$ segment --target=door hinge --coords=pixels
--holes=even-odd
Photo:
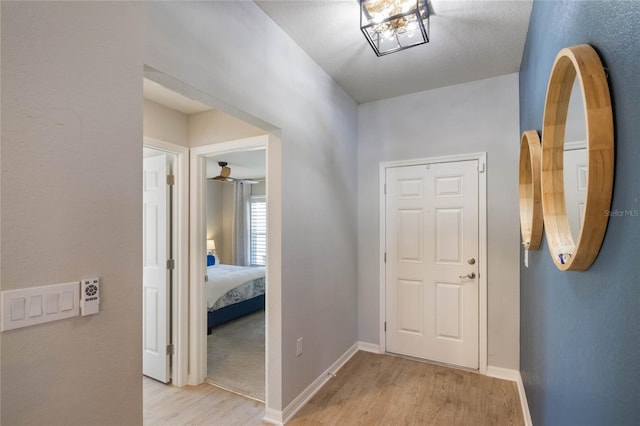
[[[175,260],[171,259],[170,259],[168,260],[167,261],[167,270],[173,270],[175,267]]]
[[[480,173],[484,173],[485,169],[485,164],[483,163],[479,163],[477,167],[478,172]]]
[[[387,255],[385,251],[384,256],[384,263],[388,262],[387,261]]]
[[[387,192],[386,193],[386,189],[387,187],[385,182],[384,187],[384,189],[383,190],[385,196]]]
[[[173,355],[174,353],[174,345],[172,344],[168,344],[166,348],[166,354],[169,355]]]
[[[208,275],[205,275],[204,280],[206,282],[208,282]]]
[[[384,325],[384,332],[388,331],[387,330],[387,323],[385,320]]]
[[[175,181],[175,176],[173,175],[167,175],[167,185],[171,186],[174,185]]]

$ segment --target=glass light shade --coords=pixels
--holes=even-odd
[[[207,250],[211,251],[215,250],[215,241],[213,239],[209,239],[208,241],[207,239]]]
[[[360,28],[378,57],[429,42],[429,12],[426,0],[360,0]]]

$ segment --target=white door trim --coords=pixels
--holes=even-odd
[[[173,283],[171,296],[172,300],[171,322],[172,332],[172,338],[171,342],[174,348],[174,352],[171,362],[171,370],[172,384],[179,387],[187,385],[188,361],[188,303],[188,279],[189,249],[188,242],[189,208],[188,202],[189,188],[189,150],[185,147],[149,137],[143,137],[144,146],[175,155],[176,159],[174,174],[175,178],[174,193],[173,218],[172,229],[175,253],[174,259],[176,264],[172,274]]]
[[[190,152],[190,184],[191,198],[190,245],[191,253],[202,253],[202,256],[194,255],[190,257],[190,325],[189,332],[190,364],[189,385],[197,385],[204,381],[206,374],[206,304],[202,283],[205,268],[206,236],[204,231],[206,222],[204,209],[206,198],[204,182],[205,169],[204,165],[205,157],[216,154],[257,149],[266,149],[267,215],[268,237],[267,246],[266,295],[266,344],[265,351],[266,373],[265,382],[266,408],[281,410],[281,381],[282,373],[281,356],[282,329],[281,324],[281,164],[281,145],[279,139],[270,134],[266,135],[192,148]]]
[[[385,179],[387,168],[462,161],[477,160],[479,169],[478,183],[479,256],[480,261],[479,269],[479,373],[486,374],[487,367],[487,219],[486,166],[486,153],[474,153],[387,162],[380,163],[379,168],[379,234],[380,238],[379,255],[379,297],[380,301],[379,310],[379,327],[380,353],[386,353],[386,337],[384,327],[386,319],[385,263],[384,259],[386,242],[386,238]]]

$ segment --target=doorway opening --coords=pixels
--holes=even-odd
[[[199,366],[203,379],[246,396],[269,403],[269,376],[274,373],[269,367],[270,343],[274,324],[278,323],[279,298],[271,305],[269,295],[279,289],[280,208],[280,200],[279,141],[273,135],[264,135],[203,146],[191,149],[191,253],[205,253],[208,239],[219,238],[222,244],[215,240],[214,262],[219,265],[207,266],[209,256],[191,256],[192,282],[201,282],[192,294],[193,310],[195,314],[191,348],[194,359],[192,365]],[[251,290],[244,302],[232,305],[228,313],[223,301],[220,316],[214,311],[214,300],[209,300],[219,273],[218,268],[225,275],[225,269],[239,270],[240,275],[246,274],[240,285]],[[236,350],[236,361],[231,368],[238,370],[260,358],[262,362],[260,366],[247,367],[245,374],[237,374],[235,383],[217,375],[221,369],[216,363],[226,354],[224,346],[230,346],[235,342],[253,348],[245,353]],[[222,218],[222,227],[208,220],[207,206],[214,213],[216,196],[219,201],[218,209]],[[243,167],[253,164],[259,168],[264,167],[264,179],[255,174],[243,175]],[[225,210],[243,213],[245,218],[235,218],[225,214]],[[227,320],[229,316],[235,321],[218,324]],[[229,295],[232,300],[237,299],[237,295]],[[265,348],[260,348],[261,337]],[[263,295],[258,294],[264,285]],[[221,179],[231,177],[231,181]],[[252,212],[255,220],[251,221]]]
[[[267,254],[267,238],[266,155],[265,148],[220,153],[205,157],[206,192],[205,215],[206,220],[207,262],[204,287],[207,307],[207,353],[206,382],[241,395],[264,402],[265,398],[265,302]]]
[[[183,234],[184,249],[178,250],[184,254],[181,272],[185,273],[184,286],[178,286],[178,300],[172,301],[185,308],[172,318],[173,330],[172,340],[176,341],[176,334],[180,333],[181,337],[174,347],[176,354],[181,352],[184,363],[178,366],[183,369],[182,381],[178,382],[175,367],[171,370],[173,386],[199,385],[207,380],[208,313],[206,294],[207,265],[210,251],[218,267],[227,250],[224,239],[207,234],[207,158],[217,155],[261,151],[265,170],[262,182],[253,175],[258,184],[246,183],[263,187],[264,194],[248,194],[254,215],[264,212],[264,236],[256,225],[249,233],[260,244],[248,247],[249,262],[257,266],[266,262],[264,305],[263,373],[262,397],[266,411],[278,408],[282,373],[280,345],[268,342],[281,342],[281,151],[279,138],[275,135],[280,130],[203,92],[151,68],[145,66],[145,140],[173,140],[183,151],[186,164],[181,170],[186,174],[184,196],[185,214],[178,228]],[[228,159],[219,158],[211,168],[215,177],[221,174],[221,168],[216,162],[225,160],[231,168],[230,178],[235,178],[240,170]],[[148,87],[159,89],[153,99],[147,96]],[[257,131],[259,135],[241,136],[249,127]],[[154,121],[147,114],[148,109],[159,119]],[[230,126],[221,126],[222,122],[232,122]]]

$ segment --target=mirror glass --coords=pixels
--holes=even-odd
[[[577,76],[574,81],[569,103],[566,122],[563,163],[564,175],[564,187],[567,217],[574,245],[578,240],[583,220],[587,185],[587,170],[586,125],[583,97]]]

